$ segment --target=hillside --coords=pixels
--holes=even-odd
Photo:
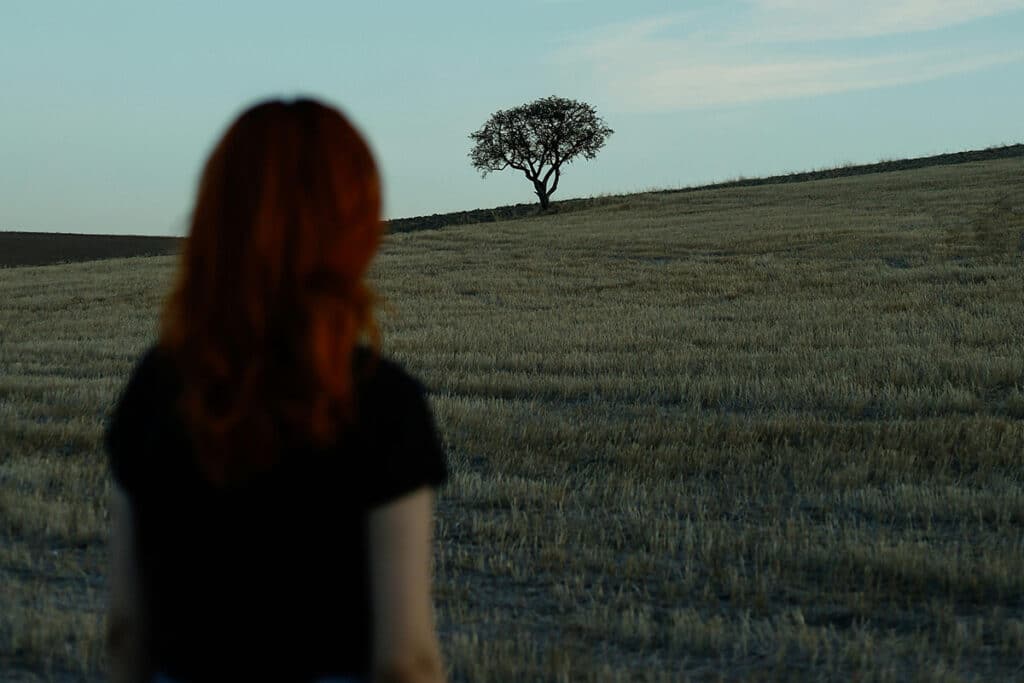
[[[392,236],[374,260],[367,280],[386,300],[380,316],[382,351],[421,381],[448,458],[450,477],[436,499],[433,594],[440,641],[452,681],[1020,681],[1024,634],[1024,370],[1023,165],[1018,157],[801,182],[629,196],[583,210],[484,226],[468,225]],[[105,681],[103,642],[108,558],[110,479],[103,431],[139,357],[155,341],[161,307],[177,273],[176,258],[161,256],[0,271],[0,681]],[[158,435],[158,419],[147,443],[174,443]]]
[[[177,237],[92,235],[61,233],[13,232],[0,232],[0,268],[142,256],[178,254],[184,239]],[[899,172],[929,167],[1024,157],[1024,143],[1002,147],[842,167],[759,178],[751,178],[644,194],[665,194],[688,193],[719,189],[795,183],[879,173]],[[536,203],[521,204],[390,220],[391,234],[443,228],[448,226],[495,222],[538,216],[539,210]],[[555,202],[550,213],[566,213],[603,206],[620,204],[630,198],[637,199],[643,194],[570,199]]]

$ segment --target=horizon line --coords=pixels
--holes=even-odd
[[[1024,142],[1017,142],[972,149],[964,149],[916,157],[884,158],[874,162],[862,163],[847,162],[840,165],[788,172],[765,176],[747,177],[740,174],[729,179],[671,188],[654,188],[638,191],[563,198],[559,200],[552,200],[553,204],[560,202],[583,201],[590,199],[613,198],[654,193],[690,192],[702,190],[721,189],[729,185],[777,184],[773,182],[796,176],[824,173],[831,171],[848,171],[903,162],[918,162],[961,154],[992,152],[1019,147],[1024,149]],[[78,233],[54,231],[42,231],[0,227],[0,232],[6,233],[109,237],[131,237],[173,239],[186,239],[188,235],[169,235],[114,233]],[[383,219],[388,223],[463,214],[479,211],[494,211],[499,209],[533,205],[538,202],[532,201],[485,208],[464,209]],[[913,169],[895,169],[900,170],[917,170]]]

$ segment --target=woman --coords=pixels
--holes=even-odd
[[[367,144],[339,111],[314,100],[265,101],[240,114],[214,149],[204,169],[176,284],[162,312],[159,340],[143,354],[120,398],[104,437],[114,480],[108,638],[115,681],[349,681],[440,681],[444,676],[431,604],[431,538],[434,490],[447,479],[445,455],[421,382],[379,353],[379,333],[371,308],[379,299],[362,280],[383,236],[378,172]],[[362,330],[370,333],[371,348],[357,344]]]

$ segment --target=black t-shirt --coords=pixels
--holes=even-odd
[[[151,618],[152,646],[158,669],[183,680],[305,680],[321,676],[369,673],[372,633],[368,557],[367,515],[371,509],[424,486],[438,487],[447,480],[445,452],[422,384],[393,361],[380,357],[373,375],[356,383],[359,420],[327,453],[297,448],[283,455],[274,468],[241,487],[221,491],[206,483],[194,462],[184,428],[173,404],[181,385],[167,359],[155,345],[139,360],[115,408],[104,438],[114,480],[131,498],[135,521],[139,572]],[[369,351],[358,346],[353,360],[357,366],[365,362]]]

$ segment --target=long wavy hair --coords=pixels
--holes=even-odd
[[[380,357],[380,334],[373,312],[374,305],[385,301],[362,280],[387,228],[382,218],[379,174],[370,147],[337,108],[312,99],[260,101],[240,114],[216,145],[204,166],[176,281],[161,314],[158,347],[172,358],[183,386],[177,406],[190,435],[199,467],[209,481],[221,485],[272,467],[284,448],[301,443],[325,447],[358,418],[353,357],[361,332],[369,332],[372,369]]]

